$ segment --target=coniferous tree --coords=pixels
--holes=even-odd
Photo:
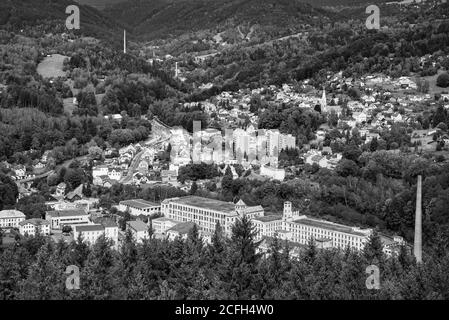
[[[264,291],[262,294],[264,298],[271,299],[275,299],[282,295],[278,290],[282,283],[282,282],[287,281],[287,275],[291,268],[291,264],[289,254],[290,250],[286,242],[283,247],[281,241],[276,234],[272,239],[268,251],[268,255],[261,267],[264,279]]]
[[[134,270],[138,259],[137,254],[137,248],[132,234],[130,230],[127,230],[123,241],[121,247],[117,260],[114,267],[114,279],[117,283],[116,287],[115,296],[120,297],[125,299],[134,298],[130,295],[129,288],[132,286],[135,279],[135,275]]]
[[[383,246],[381,240],[381,239],[377,231],[378,230],[373,230],[373,231],[365,245],[363,252],[364,256],[368,262],[369,263],[382,263],[384,260]]]
[[[37,255],[36,262],[31,265],[28,277],[20,283],[20,298],[28,300],[44,300],[63,299],[65,295],[65,285],[66,277],[64,276],[65,266],[58,260],[52,243],[48,242],[39,249]]]
[[[245,216],[236,221],[232,228],[232,234],[227,257],[225,265],[226,265],[223,281],[223,286],[231,299],[250,299],[260,297],[260,289],[261,282],[260,275],[257,268],[260,260],[260,255],[256,253],[257,245],[255,242],[256,232],[249,218]]]
[[[90,250],[89,245],[85,242],[83,240],[81,234],[79,234],[78,238],[74,241],[71,242],[68,249],[70,253],[69,257],[70,263],[70,264],[78,266],[81,270],[84,267],[90,252]]]
[[[219,269],[224,259],[226,240],[224,235],[223,230],[219,222],[217,222],[215,228],[214,232],[211,239],[211,244],[207,247],[208,261],[209,268]]]
[[[101,235],[97,240],[88,256],[84,267],[81,271],[80,284],[84,299],[101,300],[114,298],[113,294],[114,288],[113,274],[112,273],[114,265],[116,261],[113,252],[111,248],[112,244],[110,240]]]
[[[26,252],[23,248],[17,247],[13,248],[8,248],[3,251],[0,256],[0,300],[10,300],[17,299],[20,291],[19,285],[21,280],[25,277],[25,272],[22,272],[21,265],[27,267],[27,263],[21,264],[23,262],[20,258],[22,254]],[[22,253],[18,252],[22,250]]]

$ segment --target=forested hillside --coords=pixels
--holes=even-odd
[[[69,15],[64,12],[69,5],[77,4],[76,2],[67,0],[4,0],[0,2],[0,26],[4,29],[12,31],[25,30],[31,29],[36,31],[41,30],[48,32],[66,32],[65,23],[66,19]],[[107,17],[99,11],[89,6],[80,5],[81,29],[76,33],[103,38],[113,38],[121,34],[116,20]]]
[[[330,13],[318,8],[314,8],[310,5],[299,0],[252,0],[248,1],[238,0],[223,1],[215,0],[176,0],[172,1],[162,0],[153,1],[141,0],[132,0],[128,2],[118,4],[105,10],[106,13],[131,27],[134,34],[144,39],[165,38],[176,35],[187,34],[191,32],[209,29],[224,28],[229,24],[235,26],[242,24],[249,25],[258,25],[262,28],[269,29],[274,27],[278,29],[286,29],[296,23],[306,24],[319,20],[324,21]]]

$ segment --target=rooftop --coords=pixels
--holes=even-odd
[[[195,196],[188,196],[184,197],[169,199],[168,201],[173,203],[185,205],[199,208],[208,209],[224,213],[229,215],[235,213],[235,205],[230,202],[226,202],[218,200],[206,198]]]
[[[128,221],[127,224],[129,227],[133,229],[137,232],[147,231],[148,229],[148,225],[143,222],[138,220],[136,221]]]
[[[93,220],[94,223],[103,225],[106,228],[110,228],[117,227],[117,223],[110,218],[106,217],[100,217]]]
[[[141,199],[131,199],[133,200],[129,200],[121,201],[119,204],[127,206],[129,206],[141,209],[151,207],[160,206],[159,204],[151,202]]]
[[[282,216],[280,215],[266,215],[268,216],[264,216],[256,217],[253,219],[258,220],[262,222],[269,222],[277,220],[281,220],[282,218]]]
[[[32,224],[36,226],[44,225],[48,225],[51,223],[48,221],[43,219],[33,218],[34,219],[30,219],[19,222],[19,225],[23,226],[24,225],[28,224]]]
[[[245,213],[250,213],[264,211],[263,207],[260,205],[256,205],[258,206],[253,206],[245,208]]]
[[[3,210],[1,211],[0,212],[0,218],[25,218],[25,214],[20,211],[16,210]]]
[[[294,223],[310,226],[315,227],[331,230],[339,232],[351,234],[361,236],[365,236],[367,235],[363,232],[354,230],[351,226],[346,226],[322,220],[318,220],[307,218],[300,218],[302,219],[295,220]]]
[[[83,216],[88,215],[84,210],[80,209],[74,209],[72,210],[60,210],[50,211],[46,211],[46,214],[48,214],[52,216],[62,217],[73,216]]]
[[[94,224],[90,225],[83,225],[75,226],[74,228],[76,233],[77,232],[81,232],[98,231],[103,231],[104,229],[103,225],[99,224]]]
[[[169,229],[168,231],[171,231],[176,232],[180,234],[186,234],[192,229],[195,224],[194,222],[184,222],[176,225]]]
[[[166,221],[173,222],[179,223],[178,222],[172,219],[171,219],[163,216],[158,218],[152,219],[153,223],[155,221],[159,222],[157,221],[161,221],[168,222]]]

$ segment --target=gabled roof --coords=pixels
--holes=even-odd
[[[149,230],[148,229],[148,225],[141,221],[128,221],[127,224],[129,227],[133,229],[137,232],[141,232]]]
[[[42,219],[34,218],[32,219],[30,219],[19,222],[19,225],[24,226],[22,225],[31,224],[36,226],[45,225],[50,225],[50,222],[46,220]]]
[[[235,204],[238,206],[246,206],[245,202],[241,199]]]
[[[167,232],[172,231],[172,232],[176,232],[181,235],[183,234],[187,234],[193,227],[195,224],[194,222],[188,221],[190,222],[186,222],[180,223],[174,226],[167,231]]]
[[[67,194],[66,197],[67,199],[72,200],[74,197],[79,196],[81,198],[83,197],[83,193],[82,192],[83,188],[83,184],[80,184],[77,188]]]

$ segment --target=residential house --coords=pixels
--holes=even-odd
[[[144,174],[148,174],[149,168],[149,163],[145,160],[141,160],[139,163],[138,168],[138,172],[141,172],[139,173],[146,175]]]
[[[58,184],[56,188],[55,195],[59,197],[63,197],[65,196],[65,192],[67,187],[66,183],[62,182]]]
[[[33,219],[24,220],[20,222],[19,223],[19,231],[21,235],[33,235],[40,234],[45,236],[50,235],[50,222],[46,220],[42,219],[35,218]]]
[[[128,221],[126,224],[126,230],[131,232],[132,235],[136,242],[140,243],[145,239],[149,239],[149,234],[148,225],[141,221]]]
[[[162,182],[167,183],[177,183],[177,179],[178,175],[176,171],[164,170],[161,171],[161,176]]]

